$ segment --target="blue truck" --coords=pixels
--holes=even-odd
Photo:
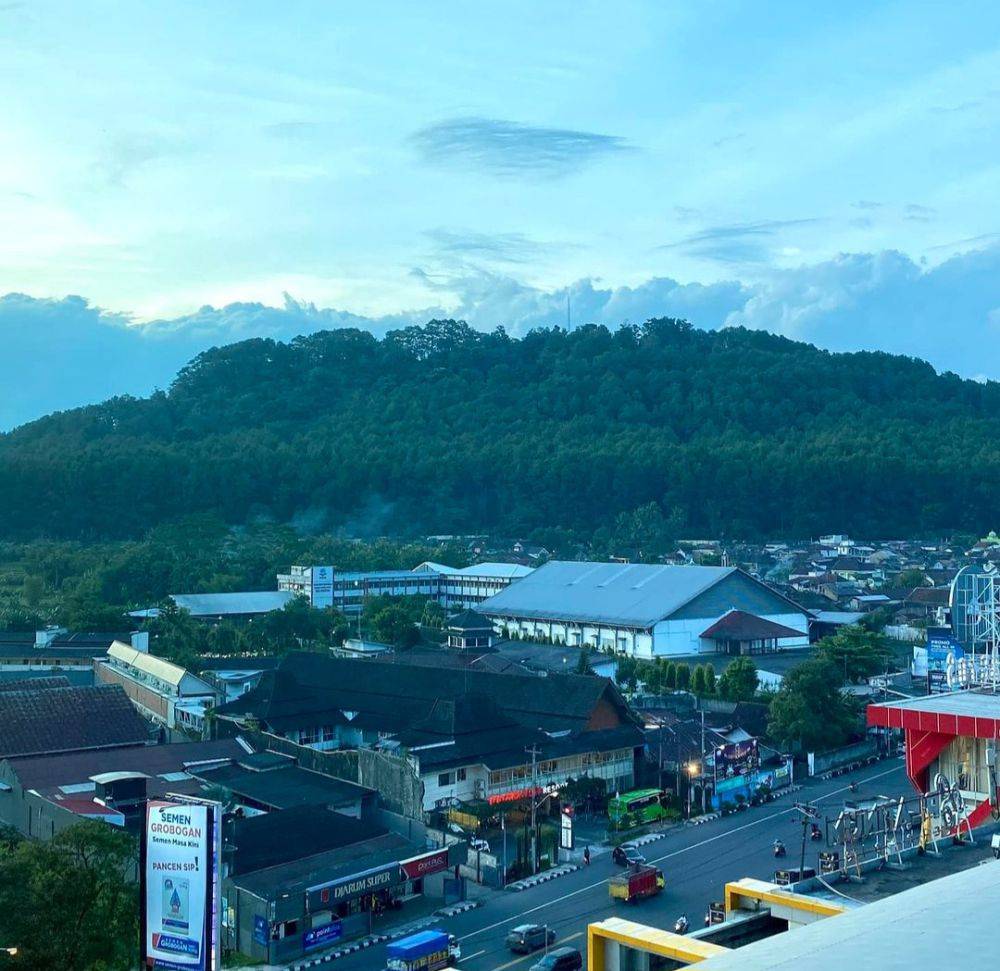
[[[391,943],[387,947],[386,971],[432,971],[456,965],[461,956],[461,949],[455,937],[439,929],[421,931]]]

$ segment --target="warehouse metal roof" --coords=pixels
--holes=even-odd
[[[295,598],[295,593],[283,591],[190,594],[170,595],[177,607],[186,610],[194,617],[261,614],[281,609]]]
[[[482,603],[476,608],[486,615],[592,622],[646,628],[664,619],[697,596],[737,571],[734,567],[688,566],[551,561]]]

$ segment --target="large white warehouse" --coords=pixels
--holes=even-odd
[[[551,561],[477,606],[477,610],[492,619],[503,634],[528,638],[547,638],[557,643],[598,648],[640,657],[673,656],[707,653],[758,654],[808,645],[808,615],[802,607],[738,568]]]

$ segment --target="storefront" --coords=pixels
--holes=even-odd
[[[1000,696],[985,692],[966,690],[867,706],[868,725],[903,731],[905,739],[906,771],[915,789],[921,795],[946,789],[960,793],[963,804],[963,817],[972,828],[990,819],[991,810],[999,806],[996,757],[1000,736]]]
[[[224,934],[230,945],[258,960],[273,963],[284,963],[367,934],[404,919],[407,904],[420,896],[444,903],[448,893],[456,895],[454,867],[465,858],[466,843],[458,843],[442,849],[415,852],[418,848],[399,839],[401,851],[358,856],[352,864],[345,859],[353,848],[329,852],[297,862],[231,878],[225,887]]]

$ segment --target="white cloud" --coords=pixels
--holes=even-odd
[[[925,358],[937,368],[980,379],[1000,380],[1000,244],[994,244],[926,269],[900,252],[845,254],[824,262],[773,271],[757,282],[682,283],[669,277],[652,278],[634,286],[608,286],[589,278],[555,290],[535,287],[506,274],[477,269],[439,276],[420,269],[412,271],[410,285],[428,298],[420,309],[374,316],[318,306],[286,296],[280,307],[261,302],[234,302],[219,307],[205,306],[193,313],[134,325],[123,315],[105,314],[79,297],[45,301],[13,293],[0,299],[0,339],[8,374],[19,376],[0,391],[0,429],[58,409],[94,402],[119,393],[146,394],[155,387],[166,387],[181,364],[206,347],[254,337],[283,339],[330,328],[359,327],[377,334],[444,315],[461,318],[486,331],[500,324],[516,336],[536,327],[566,326],[568,301],[573,324],[602,323],[612,327],[660,316],[682,317],[703,328],[739,325],[768,330],[838,351],[873,349]]]

